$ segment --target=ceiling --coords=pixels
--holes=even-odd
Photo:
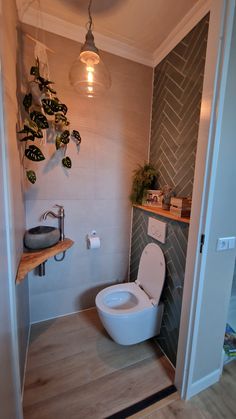
[[[161,46],[170,36],[176,28],[181,28],[182,23],[186,24],[191,14],[206,4],[207,0],[101,0],[93,0],[91,9],[93,18],[95,39],[98,47],[104,49],[103,45],[99,45],[97,36],[101,34],[101,42],[109,39],[113,44],[114,49],[117,44],[121,50],[123,45],[126,50],[131,48],[133,52],[152,58]],[[37,14],[48,18],[50,16],[64,21],[66,25],[71,25],[75,29],[76,26],[85,33],[85,26],[88,19],[87,6],[88,8],[88,0],[17,0],[20,19],[26,23],[32,22],[32,16],[37,17]],[[27,14],[31,16],[27,20]]]

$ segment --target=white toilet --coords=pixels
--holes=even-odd
[[[101,321],[104,327],[113,340],[122,345],[132,345],[158,335],[160,331],[164,305],[159,301],[163,286],[165,277],[165,261],[163,253],[160,247],[156,244],[150,243],[144,249],[141,256],[138,272],[138,276],[136,281],[107,287],[98,293],[96,297],[96,306]]]

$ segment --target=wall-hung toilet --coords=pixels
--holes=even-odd
[[[136,344],[159,334],[162,318],[164,305],[159,302],[165,278],[165,261],[163,253],[160,247],[156,244],[150,243],[144,249],[142,253],[139,265],[137,280],[133,282],[109,286],[98,293],[96,297],[96,307],[101,321],[104,327],[113,340],[118,343],[124,345]]]

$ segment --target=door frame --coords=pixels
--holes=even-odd
[[[214,184],[214,178],[212,169],[216,163],[217,155],[216,151],[220,140],[216,134],[222,119],[218,117],[218,110],[223,107],[225,94],[228,69],[235,8],[235,0],[212,0],[210,7],[210,16],[208,40],[200,120],[193,192],[193,200],[187,252],[185,275],[179,338],[175,379],[175,384],[180,392],[181,397],[186,400],[219,380],[221,369],[209,377],[205,377],[195,386],[193,382],[193,370],[196,353],[198,328],[199,324],[204,281],[204,266],[207,260],[202,258],[200,251],[201,236],[207,231],[210,222],[209,213],[212,198],[211,194]]]
[[[0,45],[0,155],[1,179],[0,198],[1,212],[3,216],[1,220],[1,245],[4,250],[5,268],[1,278],[5,283],[6,299],[4,309],[4,313],[9,324],[9,365],[3,365],[6,370],[6,380],[5,385],[11,387],[8,391],[11,397],[4,400],[5,406],[1,406],[4,415],[6,413],[13,414],[14,411],[16,419],[23,419],[21,386],[19,364],[19,353],[18,344],[17,321],[15,287],[15,280],[12,268],[12,248],[11,244],[12,238],[11,213],[11,203],[9,185],[8,153],[6,141],[4,110],[4,81],[2,61],[1,50],[1,43]],[[0,7],[2,6],[0,0]]]

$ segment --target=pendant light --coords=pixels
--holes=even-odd
[[[99,95],[103,93],[110,88],[111,84],[111,80],[110,75],[104,64],[101,59],[98,48],[95,46],[94,37],[92,32],[93,24],[91,13],[92,0],[89,0],[88,11],[89,20],[87,24],[87,33],[85,39],[85,43],[82,45],[79,57],[74,62],[70,71],[69,78],[72,85],[75,89],[80,95],[89,97],[91,98]]]

